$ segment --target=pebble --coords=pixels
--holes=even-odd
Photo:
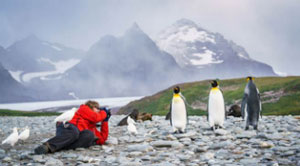
[[[63,162],[57,159],[51,158],[47,159],[47,162],[44,164],[47,166],[64,166]]]
[[[160,165],[164,166],[173,165],[186,165],[190,166],[201,165],[226,166],[258,165],[265,166],[274,166],[283,165],[300,166],[300,142],[299,137],[300,127],[300,121],[291,116],[268,116],[259,121],[259,130],[255,131],[251,126],[246,132],[244,129],[246,123],[239,118],[230,117],[225,121],[224,128],[211,131],[205,117],[190,116],[189,119],[194,123],[189,123],[185,134],[174,134],[170,126],[169,121],[164,120],[165,117],[153,116],[153,121],[137,122],[136,126],[139,132],[137,135],[130,135],[127,131],[127,126],[115,126],[125,116],[121,115],[113,115],[110,120],[110,133],[108,139],[104,145],[100,146],[99,145],[88,148],[78,148],[75,150],[62,151],[45,155],[32,155],[33,149],[42,143],[42,141],[53,137],[55,133],[55,125],[53,121],[55,117],[34,117],[30,118],[20,117],[0,117],[0,124],[8,124],[1,127],[0,141],[4,139],[11,133],[11,126],[22,128],[22,126],[29,126],[31,130],[31,138],[23,142],[19,142],[13,147],[0,145],[0,165],[30,165],[34,166],[45,165],[78,165],[82,166],[99,165],[107,166],[132,165]]]

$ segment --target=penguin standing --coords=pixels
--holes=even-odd
[[[244,96],[242,101],[241,108],[242,118],[245,119],[246,119],[246,125],[245,130],[247,130],[249,129],[249,125],[252,125],[255,130],[257,130],[258,124],[259,116],[261,113],[261,105],[260,96],[259,92],[254,83],[252,77],[247,77],[247,80],[248,82],[245,88],[244,92]]]
[[[219,83],[215,80],[211,82],[211,85],[212,87],[210,91],[208,103],[208,116],[207,118],[209,122],[209,125],[213,131],[215,128],[219,128],[219,127],[223,128],[223,126],[224,120],[226,115],[225,108],[224,100],[222,92],[219,88],[218,84]]]
[[[173,98],[170,107],[170,114],[171,114],[170,118],[170,122],[174,133],[181,133],[185,132],[187,121],[188,116],[185,103],[185,99],[181,93],[180,94],[180,89],[178,86],[174,88]]]

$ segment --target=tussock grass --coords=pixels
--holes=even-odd
[[[283,90],[284,94],[279,100],[274,103],[265,103],[262,105],[263,109],[263,115],[300,115],[300,76],[292,76],[290,77],[267,77],[255,78],[254,82],[262,95],[265,92],[277,92]],[[173,89],[176,85],[169,88],[151,96],[146,97],[137,101],[134,101],[125,106],[121,108],[119,112],[120,114],[125,113],[125,114],[131,112],[135,108],[142,112],[146,112],[151,113],[155,115],[166,115],[169,110],[172,97]],[[185,96],[189,104],[191,104],[194,102],[199,101],[203,103],[207,103],[210,89],[210,84],[208,80],[203,81],[191,82],[177,85],[180,86],[182,94]],[[238,79],[219,80],[220,87],[223,91],[226,106],[229,106],[241,100],[243,96],[244,90],[247,83],[245,78]],[[189,115],[206,115],[206,110],[195,109],[188,107]]]

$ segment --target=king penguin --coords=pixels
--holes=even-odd
[[[249,125],[252,125],[255,130],[257,130],[258,124],[259,116],[261,113],[261,104],[259,91],[253,81],[253,78],[251,77],[247,77],[247,80],[248,82],[246,86],[244,91],[244,95],[241,106],[241,110],[242,118],[245,119],[246,119],[246,125],[245,130],[247,130],[249,129]]]
[[[185,103],[185,99],[183,95],[180,93],[180,89],[178,86],[174,88],[172,101],[170,107],[171,116],[170,117],[170,122],[174,133],[181,133],[185,132],[187,121],[188,116]]]
[[[224,100],[222,92],[219,88],[218,82],[215,80],[214,79],[211,83],[212,88],[211,89],[209,94],[208,107],[208,116],[207,118],[209,122],[209,125],[213,131],[215,128],[219,128],[219,127],[223,128],[223,126],[224,120],[226,115],[225,108]]]

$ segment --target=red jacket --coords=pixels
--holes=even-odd
[[[96,123],[103,121],[106,117],[107,116],[105,111],[103,110],[102,109],[99,113],[95,112],[86,105],[81,105],[80,107],[75,113],[71,121],[68,122],[71,123],[75,125],[80,130],[78,131],[87,130],[91,130],[98,139],[96,143],[99,144],[104,144],[108,136],[108,131],[109,133],[108,126],[108,122],[102,122],[101,129],[101,131],[98,131],[96,127]]]

